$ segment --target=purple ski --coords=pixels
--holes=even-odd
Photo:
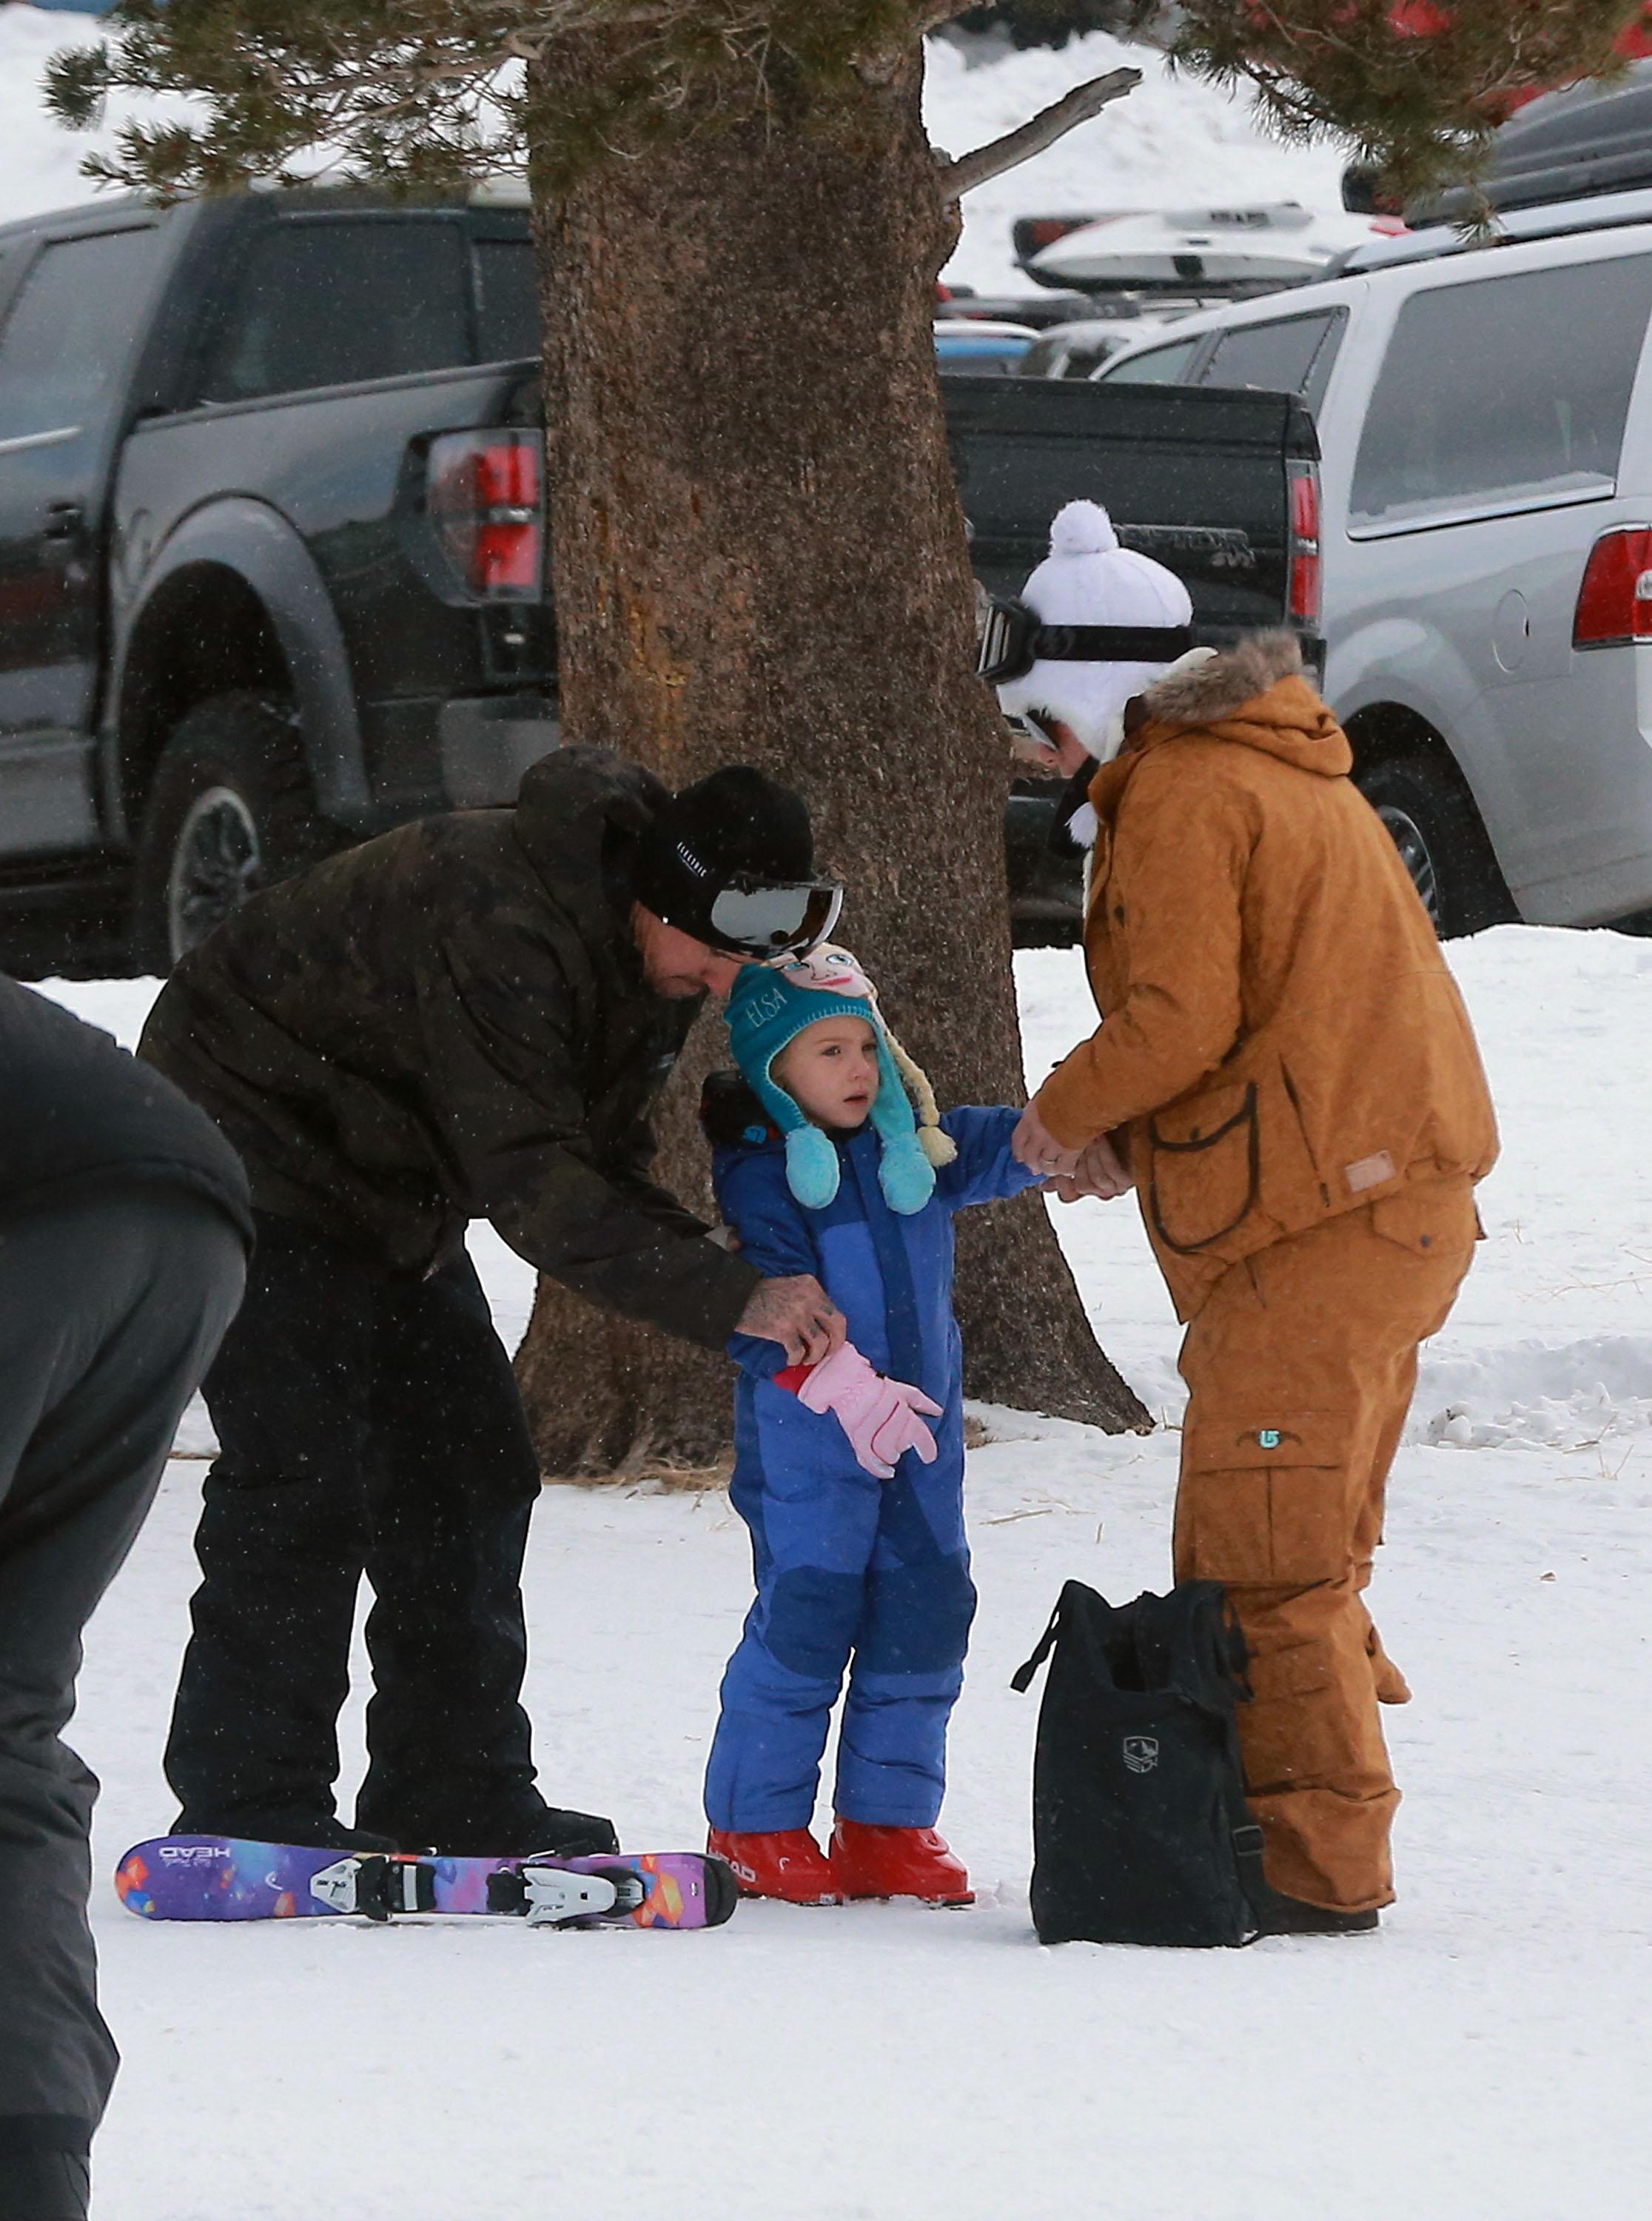
[[[515,1917],[533,1925],[686,1930],[717,1926],[731,1918],[739,1896],[732,1874],[720,1860],[696,1853],[496,1858],[367,1854],[195,1835],[152,1839],[128,1849],[116,1868],[115,1886],[128,1911],[153,1920],[234,1921],[356,1915],[381,1922],[414,1913]]]

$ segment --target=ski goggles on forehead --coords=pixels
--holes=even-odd
[[[708,920],[712,941],[724,948],[757,962],[786,961],[805,954],[832,930],[843,905],[843,887],[825,881],[773,885],[738,878],[726,884],[711,899]]]
[[[1196,644],[1191,626],[1133,626],[1044,623],[1025,604],[1013,598],[994,597],[977,634],[976,675],[998,686],[1025,676],[1036,661],[1107,661],[1169,663],[1191,649]]]

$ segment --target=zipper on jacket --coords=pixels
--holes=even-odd
[[[1281,1078],[1317,1180],[1324,1205],[1329,1209],[1331,1200],[1329,1190],[1324,1179],[1318,1157],[1307,1129],[1299,1095],[1288,1067],[1281,1058],[1280,1061]]]

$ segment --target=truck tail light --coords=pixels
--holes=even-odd
[[[1574,619],[1573,644],[1574,648],[1623,644],[1652,637],[1652,529],[1636,527],[1611,531],[1598,540],[1590,554],[1581,582]]]
[[[538,601],[542,592],[545,534],[543,506],[542,436],[538,430],[489,429],[442,435],[430,445],[427,477],[427,508],[442,550],[464,587],[481,600]]]
[[[1310,461],[1289,466],[1289,616],[1295,623],[1317,627],[1321,613],[1320,505],[1318,467]]]

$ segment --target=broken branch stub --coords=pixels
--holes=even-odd
[[[939,172],[938,182],[943,196],[949,202],[1041,153],[1075,127],[1094,117],[1107,105],[1133,91],[1142,81],[1142,72],[1125,66],[1076,87],[1013,130],[951,163]]]

